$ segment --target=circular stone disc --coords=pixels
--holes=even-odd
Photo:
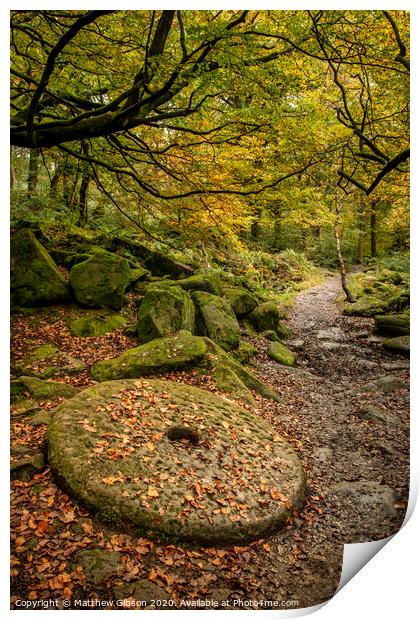
[[[306,490],[305,475],[300,460],[289,444],[275,433],[265,421],[224,398],[195,387],[162,380],[132,380],[108,381],[84,390],[58,407],[48,428],[47,436],[49,460],[52,469],[69,491],[101,517],[119,524],[134,525],[143,533],[152,531],[175,540],[181,540],[207,545],[226,545],[243,543],[266,536],[281,528],[288,516],[302,506]]]

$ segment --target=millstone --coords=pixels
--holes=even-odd
[[[265,537],[280,529],[291,514],[302,507],[306,488],[305,475],[300,460],[289,444],[275,433],[265,421],[226,399],[198,388],[167,381],[130,379],[106,382],[83,391],[57,408],[47,432],[49,462],[53,471],[71,493],[100,516],[124,527],[128,525],[143,533],[154,532],[171,539],[206,545],[238,544]]]

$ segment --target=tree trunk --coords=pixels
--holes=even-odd
[[[377,258],[377,216],[376,209],[377,201],[373,201],[371,205],[370,220],[370,253],[372,258]]]
[[[79,193],[79,219],[78,221],[79,225],[86,224],[88,220],[87,198],[88,194],[88,190],[91,179],[87,176],[83,176],[81,182]]]
[[[348,302],[354,303],[355,301],[347,285],[345,265],[341,250],[341,245],[339,232],[340,222],[340,211],[338,203],[338,198],[336,197],[335,211],[336,215],[333,228],[335,240],[336,252],[339,263],[339,268],[341,280],[342,287],[345,294]]]
[[[253,218],[251,223],[250,234],[252,239],[257,239],[260,233],[260,221],[262,214],[262,210],[263,209],[259,208],[254,210]]]
[[[38,162],[40,150],[38,149],[30,149],[29,165],[28,169],[27,188],[27,196],[29,200],[34,197],[38,180]]]
[[[14,148],[12,145],[10,148],[10,190],[11,188],[11,191],[16,183],[16,172],[14,164]]]
[[[359,231],[357,249],[357,263],[361,265],[363,264],[364,256],[364,250],[365,228],[365,205],[363,199],[361,199],[359,209]]]
[[[50,198],[56,198],[57,194],[57,192],[58,184],[62,175],[62,170],[58,167],[57,167],[51,179],[50,184],[49,194]]]

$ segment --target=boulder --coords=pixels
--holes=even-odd
[[[265,302],[259,305],[247,316],[247,320],[251,325],[253,329],[259,333],[269,330],[275,331],[280,338],[284,338],[290,336],[290,331],[280,323],[280,312],[277,305],[273,300],[268,302]]]
[[[124,294],[130,280],[130,268],[127,260],[116,255],[105,252],[98,252],[85,261],[77,264],[72,267],[69,277],[69,281],[77,301],[80,305],[88,307],[108,307],[119,311],[123,303]]]
[[[275,361],[283,365],[288,366],[292,366],[296,363],[296,359],[294,355],[286,346],[279,342],[272,342],[270,346],[268,351],[268,355]]]
[[[82,566],[85,577],[88,584],[98,585],[117,571],[121,561],[121,554],[115,551],[101,548],[94,548],[90,549],[85,549],[77,552],[75,556],[75,564]]]
[[[222,294],[229,302],[235,314],[238,318],[242,318],[246,316],[258,306],[258,301],[250,292],[243,288],[235,287],[222,288]]]
[[[143,282],[147,277],[150,273],[148,270],[142,267],[136,267],[138,268],[131,269],[130,272],[130,276],[129,287],[130,289],[135,288],[135,287],[139,282]]]
[[[39,306],[62,302],[70,301],[70,293],[64,277],[47,251],[37,240],[31,230],[20,230],[12,235],[11,242],[11,304],[21,306]]]
[[[274,330],[266,330],[262,332],[261,333],[260,335],[267,340],[271,341],[272,342],[278,342],[279,340],[279,338],[277,334]]]
[[[405,336],[410,334],[410,316],[406,314],[395,314],[393,315],[378,315],[374,317],[375,323],[375,333],[388,336]]]
[[[60,382],[42,380],[36,377],[30,376],[22,376],[10,382],[10,391],[12,400],[18,400],[30,396],[33,401],[49,401],[58,398],[70,398],[76,394],[79,390],[71,385]]]
[[[88,388],[57,408],[47,431],[48,460],[55,476],[80,503],[125,532],[131,529],[149,536],[153,533],[175,542],[182,541],[196,545],[225,546],[238,545],[269,536],[283,528],[291,516],[302,507],[306,492],[305,474],[299,458],[291,446],[262,418],[219,395],[191,386],[171,381],[143,380],[108,381]],[[109,458],[108,448],[121,457],[117,461]],[[101,562],[102,567],[115,563],[113,558]]]
[[[221,288],[221,280],[217,274],[209,273],[197,274],[177,281],[175,283],[185,290],[190,291],[204,291],[219,296]]]
[[[59,350],[57,346],[52,344],[45,344],[35,349],[28,355],[23,358],[22,363],[14,368],[15,372],[26,376],[37,377],[40,379],[46,379],[68,375],[77,375],[84,371],[87,367],[83,361]]]
[[[203,339],[192,335],[187,332],[180,332],[174,336],[156,339],[137,347],[127,350],[119,357],[98,362],[91,367],[90,372],[93,379],[100,382],[114,379],[133,378],[162,373],[194,366],[202,360],[207,351],[207,347]]]
[[[184,278],[193,275],[194,271],[192,267],[174,258],[167,253],[163,253],[153,249],[138,241],[133,239],[124,239],[116,236],[110,243],[110,249],[114,250],[123,248],[128,250],[131,255],[141,259],[144,266],[151,271],[154,276],[160,276],[169,275],[176,278]]]
[[[232,353],[236,360],[237,360],[242,364],[247,364],[251,363],[252,359],[255,355],[257,353],[257,349],[252,345],[248,342],[240,341],[239,347],[235,350]]]
[[[260,380],[240,363],[236,361],[218,345],[208,338],[203,338],[207,347],[207,353],[203,364],[210,368],[214,374],[220,366],[226,366],[230,368],[241,381],[245,384],[247,388],[256,392],[265,398],[273,400],[277,402],[283,402],[278,393],[269,386]]]
[[[151,605],[158,609],[171,609],[171,606],[166,607],[164,603],[172,600],[172,597],[168,594],[164,588],[146,579],[141,579],[136,581],[117,586],[113,588],[113,593],[115,600],[122,601],[127,600],[127,607],[131,607],[130,603],[133,599],[138,602],[135,609],[141,609]]]
[[[105,310],[91,311],[87,311],[80,317],[69,322],[69,328],[72,335],[78,337],[88,337],[101,336],[114,330],[123,328],[126,324],[126,319],[120,314],[111,313]]]
[[[360,408],[356,414],[358,417],[362,419],[376,422],[377,421],[383,422],[387,424],[394,425],[399,425],[400,421],[398,417],[390,412],[371,405],[365,405]]]
[[[225,393],[235,400],[240,400],[249,405],[255,406],[255,401],[250,391],[233,370],[230,366],[222,364],[218,365],[214,374],[215,382],[217,387],[221,392]]]
[[[45,467],[45,461],[43,453],[38,449],[31,449],[27,453],[25,446],[18,450],[12,450],[10,461],[10,476],[11,480],[20,480],[26,482],[30,481],[35,475],[42,472]]]
[[[394,352],[400,353],[409,357],[410,353],[410,338],[409,334],[404,336],[400,336],[392,338],[385,339],[383,343],[384,348]]]
[[[390,375],[380,377],[375,380],[356,388],[354,388],[347,393],[351,394],[355,394],[374,391],[382,392],[386,393],[391,392],[396,390],[408,388],[408,385],[403,381],[397,377]]]
[[[137,320],[138,338],[140,343],[148,342],[154,339],[171,335],[181,330],[194,331],[195,323],[195,312],[194,305],[188,294],[178,286],[167,287],[157,286],[148,287],[139,307]]]
[[[240,328],[238,322],[229,302],[222,298],[203,291],[196,291],[192,293],[192,298],[196,307],[196,327],[199,334],[208,337],[226,350],[234,349],[238,347],[240,340]]]

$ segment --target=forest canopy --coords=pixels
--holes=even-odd
[[[87,223],[89,199],[98,212],[111,206],[149,233],[158,223],[200,234],[210,226],[222,234],[235,235],[247,229],[258,235],[258,227],[272,221],[274,232],[291,223],[316,232],[332,223],[336,201],[350,205],[350,219],[369,218],[380,204],[384,226],[399,226],[392,213],[399,213],[400,237],[406,235],[406,224],[401,222],[408,209],[409,111],[409,13],[402,11],[56,11],[11,11],[11,106],[12,182],[29,158],[28,197],[32,199],[39,174],[44,177],[54,200],[61,185],[63,201],[77,213],[78,222]],[[18,178],[13,190],[19,192]]]

